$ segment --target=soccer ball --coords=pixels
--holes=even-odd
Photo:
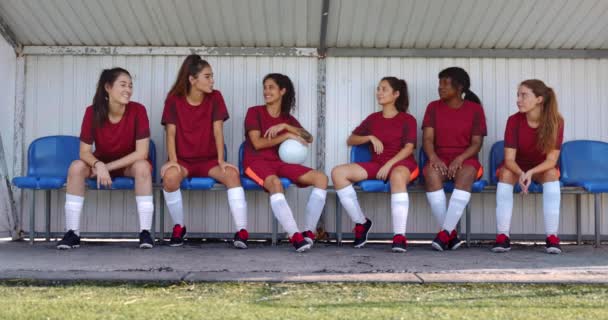
[[[298,141],[294,139],[289,139],[280,144],[279,151],[279,156],[282,161],[286,163],[293,164],[301,164],[305,162],[308,154],[308,147],[302,144]]]

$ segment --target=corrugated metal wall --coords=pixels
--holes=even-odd
[[[566,140],[584,138],[608,141],[608,127],[601,126],[608,121],[608,101],[602,98],[608,95],[608,60],[528,59],[489,59],[361,58],[327,58],[327,125],[326,166],[328,175],[333,166],[347,162],[348,152],[345,141],[351,130],[368,114],[376,109],[374,91],[378,80],[384,75],[393,75],[407,79],[410,90],[411,112],[420,122],[428,102],[437,99],[437,73],[444,67],[458,65],[467,69],[472,77],[473,89],[483,99],[489,130],[482,153],[483,165],[487,164],[487,156],[492,143],[502,138],[507,117],[515,112],[516,88],[521,80],[534,77],[542,79],[555,88],[566,123]],[[78,134],[84,108],[90,101],[99,72],[103,67],[124,66],[134,75],[134,99],[147,105],[152,127],[152,135],[158,146],[159,159],[165,159],[162,130],[159,123],[165,94],[174,78],[182,57],[164,56],[29,56],[26,63],[26,144],[36,137],[53,134]],[[243,120],[247,106],[261,103],[261,79],[267,72],[285,72],[294,80],[298,93],[297,116],[305,126],[313,131],[316,127],[317,71],[316,58],[209,57],[216,75],[216,85],[224,94],[232,117],[224,127],[230,162],[236,163],[236,153],[243,137]],[[89,192],[83,219],[83,231],[134,231],[137,223],[132,192]],[[192,232],[231,232],[232,224],[224,193],[185,192],[187,222]],[[537,195],[524,197],[516,196],[512,233],[543,234],[542,198]],[[472,232],[492,234],[495,230],[495,196],[489,194],[474,196],[472,202]],[[375,232],[391,232],[388,195],[362,195],[361,200],[366,213],[375,220]],[[252,232],[269,232],[271,219],[266,195],[258,192],[248,194],[250,228]],[[412,195],[408,232],[433,233],[436,229],[423,194]],[[574,195],[564,195],[560,233],[575,234]],[[303,222],[302,214],[309,191],[292,189],[288,193],[288,200],[294,207],[299,223]],[[63,227],[63,200],[64,192],[52,196],[53,231],[61,231]],[[588,209],[593,207],[591,197],[583,196],[583,233],[592,235],[593,219]],[[333,196],[328,199],[326,210],[329,232],[334,230],[335,202]],[[39,197],[37,203],[37,229],[43,229],[43,198]],[[353,225],[345,215],[342,230],[349,231]],[[603,219],[602,229],[605,234],[608,230],[608,219]],[[309,164],[314,167],[314,159],[309,159]],[[29,225],[25,215],[23,226]]]
[[[16,56],[12,47],[8,44],[4,38],[0,37],[0,76],[0,112],[0,126],[2,134],[1,136],[5,154],[5,158],[9,177],[13,172],[13,163],[12,159],[13,153],[14,128],[15,98]],[[0,236],[10,229],[8,219],[8,209],[3,201],[0,201]]]
[[[437,99],[437,74],[443,68],[456,65],[467,69],[472,79],[472,90],[478,94],[483,101],[487,119],[488,133],[482,152],[482,163],[487,167],[489,150],[494,142],[503,139],[505,124],[509,115],[516,112],[516,92],[518,84],[524,79],[533,78],[542,79],[556,90],[561,111],[566,120],[565,129],[565,140],[582,139],[608,140],[608,111],[608,60],[528,59],[479,59],[373,58],[327,58],[327,127],[326,166],[328,175],[335,165],[347,162],[349,153],[345,141],[352,130],[370,113],[379,109],[375,97],[375,87],[382,76],[393,75],[408,81],[410,97],[410,113],[415,116],[420,126],[427,103]],[[516,196],[512,233],[543,234],[542,196],[532,195],[526,197]],[[491,194],[472,196],[472,232],[477,233],[495,233],[495,196]],[[375,220],[375,232],[391,232],[388,195],[362,195],[361,200],[365,212]],[[407,232],[435,232],[436,228],[423,194],[412,196]],[[563,198],[560,233],[574,234],[576,230],[575,219],[575,196],[566,194]],[[593,217],[588,209],[592,207],[592,197],[585,196],[582,203],[583,215],[583,233],[592,235]],[[344,217],[344,231],[350,230],[354,224]],[[608,219],[604,219],[602,229],[605,234],[608,230]],[[419,131],[419,144],[421,140],[421,131]]]
[[[85,107],[90,104],[99,74],[104,67],[121,66],[129,70],[134,78],[134,91],[133,100],[143,103],[147,108],[152,130],[152,139],[157,143],[158,167],[166,157],[163,130],[160,123],[165,95],[174,79],[184,57],[165,56],[28,56],[26,62],[26,114],[25,143],[29,144],[36,137],[58,134],[78,135]],[[317,95],[316,91],[317,75],[317,59],[304,57],[208,57],[209,61],[214,69],[216,86],[224,95],[231,118],[225,125],[225,135],[229,161],[236,164],[238,147],[244,138],[243,123],[247,107],[263,103],[261,78],[266,74],[272,72],[286,73],[293,80],[297,93],[296,116],[305,127],[315,132],[317,117]],[[132,192],[88,192],[82,222],[83,231],[115,232],[135,231],[137,227],[137,216]],[[231,232],[233,228],[225,192],[185,192],[186,222],[191,232]],[[270,232],[271,221],[267,195],[260,192],[248,193],[250,232]],[[52,198],[52,231],[62,231],[64,224],[63,204],[65,197],[64,192],[54,192]],[[294,207],[299,221],[303,222],[302,212],[310,190],[289,189],[288,200]],[[37,198],[36,230],[43,230],[44,207],[43,192]],[[310,157],[306,164],[315,168],[315,160]],[[28,217],[25,213],[23,224],[25,230],[28,225]],[[28,207],[26,198],[23,212],[27,213]],[[171,224],[167,214],[167,228]]]

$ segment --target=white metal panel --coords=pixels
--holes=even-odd
[[[85,107],[91,103],[98,77],[102,69],[114,66],[124,67],[132,73],[134,84],[133,100],[143,103],[147,109],[151,125],[151,135],[157,146],[158,169],[166,157],[164,142],[164,132],[160,124],[165,96],[173,82],[184,57],[178,56],[29,56],[26,61],[26,106],[25,143],[29,144],[36,137],[58,134],[78,135]],[[244,139],[243,126],[247,107],[263,104],[262,89],[262,77],[271,72],[285,73],[293,80],[297,93],[297,104],[295,115],[305,128],[313,132],[317,125],[317,94],[316,90],[317,72],[317,59],[313,57],[207,57],[215,72],[216,88],[223,93],[231,117],[224,126],[229,161],[236,164],[238,157],[238,148]],[[134,231],[137,227],[137,216],[132,192],[88,192],[82,223],[83,231]],[[231,232],[233,227],[224,192],[185,192],[184,196],[187,222],[190,232]],[[250,232],[270,232],[270,214],[267,195],[258,191],[248,194]],[[290,189],[287,194],[299,222],[303,224],[303,211],[310,190]],[[63,203],[65,196],[63,192],[52,196],[53,231],[63,230]],[[44,194],[38,193],[36,229],[43,230]],[[313,168],[317,162],[312,158],[315,148],[313,144],[311,155],[306,163]],[[22,226],[28,227],[27,214]],[[167,228],[172,223],[167,213]],[[22,212],[28,212],[27,205]]]
[[[14,31],[18,40],[25,45],[74,45],[177,46],[239,46],[278,47],[317,46],[319,42],[322,0],[221,0],[133,0],[127,1],[107,0],[84,0],[80,1],[58,0],[0,0],[0,15]]]
[[[15,53],[12,47],[8,44],[4,38],[0,37],[0,74],[3,75],[0,79],[0,114],[3,114],[0,118],[0,132],[4,153],[3,158],[5,159],[8,172],[8,179],[12,179],[13,165],[12,158],[13,153],[14,129],[15,99],[16,77],[16,68],[17,61]],[[0,198],[0,233],[5,232],[10,230],[9,217],[9,210],[8,203],[4,201],[5,198],[3,194]]]
[[[395,76],[405,79],[408,83],[410,98],[410,113],[417,119],[420,126],[427,104],[437,98],[437,74],[444,68],[450,66],[460,66],[468,70],[472,80],[472,90],[478,94],[483,102],[487,120],[488,132],[481,154],[482,164],[487,167],[490,148],[494,142],[503,139],[507,117],[516,112],[516,92],[518,84],[525,79],[534,78],[542,79],[557,92],[561,112],[565,119],[565,140],[586,139],[608,141],[608,127],[602,124],[608,123],[608,101],[601,97],[606,97],[608,84],[608,60],[588,59],[473,59],[379,58],[327,58],[327,70],[326,166],[328,175],[334,166],[348,162],[349,151],[345,142],[351,131],[370,113],[379,109],[375,100],[375,87],[383,76]],[[515,196],[513,223],[513,233],[544,233],[541,195]],[[495,194],[473,195],[472,206],[472,230],[476,233],[493,233],[495,229]],[[369,216],[375,219],[375,232],[391,232],[389,197],[385,195],[361,195],[362,207]],[[435,232],[437,228],[429,211],[424,194],[416,194],[411,197],[408,231],[425,232]],[[576,229],[574,221],[575,203],[573,195],[563,195],[560,233],[574,234]],[[583,231],[587,234],[593,233],[592,197],[583,196]],[[349,231],[353,224],[344,216],[344,231]],[[608,231],[607,222],[603,220],[603,232]],[[421,142],[421,130],[419,130],[418,147]],[[328,208],[333,213],[333,206]]]

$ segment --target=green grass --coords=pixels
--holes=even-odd
[[[608,319],[608,286],[592,285],[439,285],[351,283],[309,284],[221,283],[206,283],[171,285],[117,285],[84,283],[52,286],[41,284],[18,282],[0,282],[0,319],[133,319],[137,318],[156,319],[341,319],[515,319]]]

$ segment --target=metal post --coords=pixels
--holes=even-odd
[[[471,207],[469,202],[466,207],[466,236],[465,234],[466,240],[466,246],[469,247],[470,247],[471,238],[470,240],[471,232]]]
[[[602,194],[600,193],[595,193],[594,195],[594,199],[595,221],[595,247],[598,248],[600,247],[600,241],[601,241],[600,237],[601,223],[600,219],[601,215],[601,198]]]
[[[577,245],[581,245],[582,243],[582,231],[581,202],[581,194],[576,194],[576,219]]]
[[[35,196],[36,190],[32,189],[32,193],[30,208],[30,231],[29,229],[30,244],[32,245],[34,244],[35,234]]]
[[[159,197],[160,201],[159,213],[160,217],[159,221],[160,227],[159,225],[160,232],[159,230],[160,234],[159,240],[161,245],[164,241],[164,224],[165,226],[164,219],[164,210],[165,204],[164,197],[162,189],[161,189]]]
[[[156,241],[155,232],[156,228],[155,226],[156,214],[156,210],[153,211],[152,219],[152,223],[150,233],[151,231],[151,236],[154,242]],[[154,194],[154,188],[153,191],[153,196],[155,199]]]
[[[336,234],[337,242],[338,246],[342,246],[342,213],[339,198],[336,192],[336,219],[335,223],[336,227]]]
[[[46,206],[45,213],[45,219],[46,241],[48,242],[50,241],[51,229],[51,190],[46,190],[45,193]]]
[[[274,215],[272,215],[272,246],[276,246],[277,245],[278,231],[278,221]]]

